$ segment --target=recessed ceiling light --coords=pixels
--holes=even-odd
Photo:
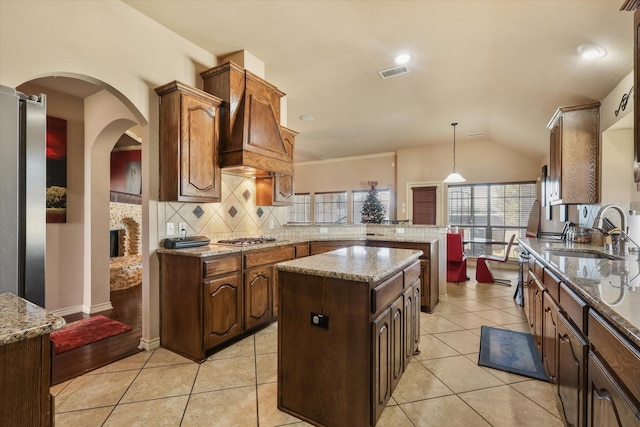
[[[605,57],[607,54],[607,50],[603,47],[599,45],[595,44],[583,44],[577,47],[577,51],[581,54],[584,59],[596,59]]]
[[[299,119],[303,121],[312,121],[316,118],[313,116],[308,114],[304,114],[300,116],[299,115]]]
[[[404,54],[400,54],[395,57],[394,62],[399,65],[402,65],[407,63],[411,61],[412,57],[411,55],[407,53],[402,53]]]

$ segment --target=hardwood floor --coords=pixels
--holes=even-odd
[[[113,309],[94,314],[108,317],[131,326],[133,330],[53,356],[53,365],[52,384],[57,384],[141,351],[138,348],[141,336],[141,285],[129,289],[111,292],[111,301]],[[91,316],[81,313],[65,316],[67,323]]]

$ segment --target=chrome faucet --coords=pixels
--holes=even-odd
[[[621,223],[620,228],[622,232],[627,233],[626,219],[626,215],[624,211],[620,206],[612,204],[608,204],[602,206],[598,212],[595,219],[592,227],[601,231],[602,233],[602,225],[604,214],[608,209],[614,209],[618,211],[621,219]]]

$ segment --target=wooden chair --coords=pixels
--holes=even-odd
[[[505,250],[505,253],[503,257],[488,255],[479,255],[477,259],[476,274],[476,281],[480,283],[494,283],[506,286],[511,286],[510,280],[506,279],[498,279],[494,277],[490,267],[488,261],[503,263],[508,261],[510,252],[514,241],[517,235],[513,233]]]
[[[462,234],[454,233],[447,233],[447,282],[463,282],[468,280],[467,271],[467,258],[464,252],[462,238]]]

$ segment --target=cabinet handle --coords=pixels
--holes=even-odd
[[[615,407],[615,404],[609,392],[605,389],[594,389],[594,393],[596,397],[600,400],[606,400],[613,404]]]

